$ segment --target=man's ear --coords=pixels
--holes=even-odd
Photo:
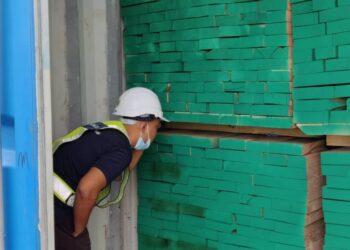
[[[140,121],[139,123],[139,127],[142,131],[143,130],[146,128],[147,124],[146,122],[142,121]]]

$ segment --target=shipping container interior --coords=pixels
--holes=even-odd
[[[0,1],[0,95],[1,125],[0,147],[0,236],[0,249],[24,249],[30,241],[31,249],[52,249],[54,242],[51,141],[81,125],[115,118],[112,114],[118,98],[125,89],[138,86],[150,88],[158,95],[166,117],[172,121],[145,153],[137,171],[133,171],[122,203],[104,209],[94,208],[88,224],[93,250],[191,250],[272,249],[344,250],[350,243],[349,167],[350,155],[350,45],[350,3],[346,0],[102,0],[28,0],[17,9],[20,0]],[[120,183],[114,180],[112,193],[118,192]],[[24,234],[22,241],[16,241],[18,234]],[[22,223],[29,213],[31,218]]]

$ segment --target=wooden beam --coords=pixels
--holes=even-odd
[[[327,136],[326,142],[328,146],[350,146],[350,136]]]
[[[188,123],[182,123],[172,122],[164,125],[166,128],[175,129],[193,130],[208,131],[213,131],[222,132],[235,133],[258,134],[268,134],[285,136],[298,137],[313,137],[304,134],[299,128],[283,129],[266,128],[258,127],[246,127],[226,125],[212,125],[208,124]]]

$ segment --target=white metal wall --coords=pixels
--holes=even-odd
[[[52,136],[51,109],[51,87],[50,64],[49,12],[48,0],[34,0],[35,41],[36,75],[37,114],[38,126],[38,162],[39,208],[39,220],[40,242],[41,249],[54,249],[54,225],[53,202],[52,177],[52,146],[51,148]]]
[[[109,0],[97,1],[91,0],[50,0],[50,13],[51,65],[52,93],[52,112],[53,134],[54,138],[61,136],[76,127],[84,124],[114,118],[110,115],[123,88],[122,49],[121,22],[119,12],[119,0]],[[137,219],[136,205],[137,201],[136,190],[136,177],[134,173],[127,189],[126,197],[121,206],[113,206],[107,209],[101,209],[95,208],[88,224],[92,243],[92,249],[99,250],[107,249],[112,250],[132,250],[137,249],[136,223]],[[114,183],[113,187],[118,188],[118,184]]]

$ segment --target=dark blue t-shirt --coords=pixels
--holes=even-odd
[[[75,190],[78,185],[80,180],[92,167],[96,167],[102,171],[106,178],[108,184],[122,173],[125,168],[128,167],[131,161],[132,153],[132,149],[128,139],[123,133],[113,129],[105,129],[107,130],[93,131],[87,131],[78,139],[74,141],[66,143],[60,146],[53,156],[54,166],[54,172],[67,182],[67,184]],[[72,208],[67,206],[61,202],[55,197],[55,217],[56,223],[60,223],[61,220],[68,216],[72,218],[73,214]]]

